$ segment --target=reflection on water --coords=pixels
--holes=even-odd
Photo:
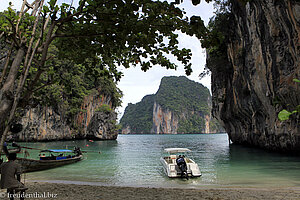
[[[135,186],[194,187],[222,185],[228,186],[232,185],[247,186],[300,186],[300,158],[274,153],[266,152],[262,150],[228,144],[228,139],[226,134],[205,135],[194,135],[120,135],[116,141],[98,141],[90,142],[86,140],[43,143],[22,143],[22,145],[38,148],[67,148],[71,149],[75,146],[78,146],[85,150],[94,151],[86,153],[83,161],[70,165],[45,171],[30,173],[25,176],[29,179],[36,180],[46,180],[82,182],[89,182],[93,184],[108,185]],[[193,152],[192,157],[198,163],[202,173],[202,177],[187,180],[183,179],[170,179],[163,173],[162,166],[159,162],[159,158],[163,155],[163,149],[171,147],[185,147],[190,148]],[[31,156],[37,155],[37,152],[31,151]],[[96,152],[101,151],[101,154]]]

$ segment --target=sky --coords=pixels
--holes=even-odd
[[[158,66],[154,66],[146,72],[142,71],[139,66],[126,69],[123,67],[119,67],[118,69],[123,72],[124,76],[122,77],[120,82],[118,83],[118,87],[122,90],[123,94],[122,102],[122,106],[117,109],[118,115],[119,120],[123,114],[126,107],[130,102],[134,104],[140,101],[146,95],[150,94],[154,94],[158,90],[161,78],[165,76],[185,76],[184,66],[174,60],[172,61],[178,65],[177,70],[168,70],[162,67]],[[211,83],[210,76],[206,76],[206,77],[200,80],[199,75],[203,70],[205,65],[206,55],[205,50],[201,48],[200,41],[195,37],[188,36],[184,34],[180,33],[178,39],[180,48],[184,48],[191,49],[192,53],[192,57],[191,60],[193,72],[188,78],[197,82],[201,83],[205,86],[211,89]],[[196,15],[200,16],[207,25],[209,20],[213,15],[214,10],[213,7],[213,3],[208,4],[204,0],[199,4],[201,5],[193,6],[191,0],[186,0],[179,6],[186,11],[186,15],[189,17]],[[0,11],[2,11],[8,7],[10,1],[14,4],[13,8],[19,10],[22,4],[23,0],[0,0]],[[72,0],[58,0],[59,3],[64,2],[69,2]],[[32,0],[28,0],[28,2],[32,2]],[[73,2],[77,2],[76,0]]]

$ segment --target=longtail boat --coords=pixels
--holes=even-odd
[[[39,158],[39,159],[22,158],[18,157],[17,158],[17,162],[21,165],[22,171],[23,173],[27,172],[31,172],[44,170],[62,166],[65,165],[71,164],[80,161],[83,157],[80,148],[76,148],[72,151],[73,150],[61,149],[54,149],[44,150],[40,151]]]

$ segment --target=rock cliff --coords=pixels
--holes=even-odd
[[[175,113],[168,109],[163,109],[158,103],[154,102],[153,109],[153,125],[151,131],[151,133],[157,133],[155,134],[164,133],[177,133],[179,118],[181,117],[174,114]]]
[[[113,140],[117,139],[118,133],[118,131],[116,126],[117,114],[113,112],[97,111],[93,116],[87,128],[85,138],[90,139],[100,139]]]
[[[75,125],[77,129],[72,128],[64,117],[64,113],[53,109],[53,108],[45,106],[39,106],[24,111],[24,115],[15,124],[7,140],[20,141],[48,141],[59,140],[82,139],[88,138],[91,139],[117,139],[117,132],[115,127],[116,116],[114,112],[102,112],[98,110],[101,106],[106,105],[111,107],[111,97],[99,94],[93,94],[85,98],[81,108],[86,112],[81,112],[76,116]],[[91,122],[93,127],[99,126],[97,130],[90,128],[92,132],[87,130]],[[101,125],[102,129],[99,128]]]
[[[134,133],[145,133],[166,134],[189,133],[208,133],[221,131],[220,127],[215,120],[212,120],[210,115],[211,105],[211,96],[208,89],[201,84],[190,80],[183,76],[181,77],[164,77],[161,82],[159,89],[155,95],[148,95],[143,98],[142,101],[136,104],[129,104],[125,110],[124,114],[120,121],[123,128],[121,132],[125,134]]]
[[[212,86],[213,114],[224,126],[232,142],[238,144],[243,144],[265,148],[273,150],[300,152],[300,119],[299,114],[292,114],[289,120],[281,122],[277,116],[282,109],[293,110],[300,104],[300,84],[293,81],[294,78],[300,78],[300,7],[300,3],[292,0],[252,0],[245,3],[238,3],[241,1],[232,1],[232,12],[231,22],[233,31],[227,43],[227,59],[223,59],[223,67],[209,66],[212,73]]]

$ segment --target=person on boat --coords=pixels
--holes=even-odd
[[[185,163],[184,157],[181,155],[180,154],[176,160],[177,165],[180,165]]]
[[[77,156],[83,155],[82,154],[80,147],[74,147],[74,152],[76,155]]]
[[[185,156],[179,155],[177,159],[176,158],[176,162],[178,166],[181,171],[181,176],[183,176],[183,174],[187,172],[187,168],[186,163],[184,157]]]
[[[21,166],[15,161],[16,159],[16,153],[9,153],[8,156],[8,162],[5,162],[0,165],[1,176],[1,180],[0,185],[1,185],[1,189],[7,189],[8,194],[12,194],[10,195],[10,199],[13,199],[12,195],[15,193],[13,192],[21,192],[20,199],[24,199],[24,191],[28,189],[28,188],[25,187],[23,183],[20,182],[21,178]]]

